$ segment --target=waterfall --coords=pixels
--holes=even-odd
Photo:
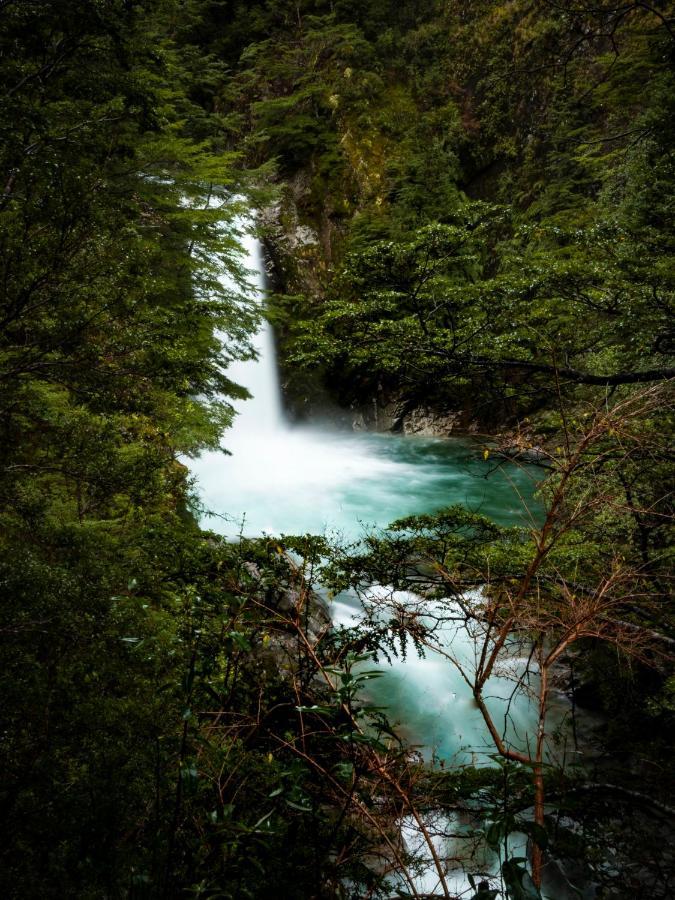
[[[455,503],[477,510],[504,524],[517,524],[524,515],[521,497],[532,498],[536,483],[520,468],[512,468],[507,479],[485,478],[484,460],[469,441],[345,432],[321,426],[295,426],[287,422],[283,414],[273,331],[265,321],[253,341],[258,359],[229,365],[227,376],[250,391],[251,399],[235,403],[237,414],[232,428],[223,436],[223,447],[232,455],[211,451],[190,462],[205,507],[218,515],[204,520],[204,526],[232,537],[240,533],[256,537],[262,532],[294,534],[336,532],[353,540],[368,526],[382,527],[400,516],[433,511]],[[385,674],[373,688],[375,700],[384,706],[412,744],[420,747],[425,757],[450,762],[489,764],[490,740],[469,691],[447,660],[431,650],[423,660],[411,652],[407,658],[381,664]],[[508,711],[510,735],[520,744],[536,723],[527,697],[511,698],[513,672],[491,678],[489,703],[497,720]],[[440,829],[437,850],[451,861],[462,856],[463,835],[451,836],[462,827],[442,811],[430,811],[430,818]],[[248,234],[243,241],[246,257],[243,264],[255,274],[255,294],[264,303],[265,275],[260,241]],[[333,622],[349,626],[361,609],[358,598],[346,595],[332,602]],[[468,633],[450,629],[438,639],[449,650],[470,655],[476,649]],[[412,821],[400,822],[402,839],[412,851],[423,849]],[[426,872],[414,877],[420,891],[435,891],[437,876],[430,860]],[[459,892],[470,890],[465,874],[456,865],[448,881]],[[484,871],[496,872],[499,860],[485,857],[481,862]],[[512,656],[509,664],[518,670],[519,660]],[[373,585],[373,593],[391,590]]]
[[[237,414],[231,435],[255,432],[269,435],[285,428],[272,327],[267,320],[263,320],[261,327],[253,342],[257,355],[257,360],[237,361],[228,368],[228,375],[232,381],[247,388],[252,396],[251,400],[237,403]],[[249,233],[245,233],[242,243],[245,254],[246,266],[254,275],[255,296],[259,303],[264,303],[265,271],[260,241]],[[230,288],[228,276],[222,276],[223,282]]]
[[[252,341],[258,352],[257,360],[232,363],[227,370],[228,377],[247,388],[252,398],[234,403],[237,413],[232,427],[223,435],[222,446],[230,455],[208,451],[190,462],[204,507],[216,515],[205,519],[204,526],[233,537],[242,531],[251,536],[270,533],[337,533],[356,538],[366,527],[383,527],[400,516],[428,512],[456,502],[477,509],[508,525],[522,517],[522,504],[512,486],[515,481],[522,496],[532,497],[534,484],[525,473],[515,468],[509,479],[484,479],[483,462],[468,441],[349,432],[316,425],[299,427],[286,422],[282,409],[274,335],[266,320]],[[250,233],[243,236],[244,266],[254,275],[253,292],[264,303],[265,272],[260,241]],[[222,283],[231,291],[234,283],[224,274]]]

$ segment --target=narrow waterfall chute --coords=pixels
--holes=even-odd
[[[235,361],[228,369],[228,376],[232,381],[245,387],[251,395],[251,400],[236,402],[237,415],[232,429],[228,434],[228,439],[252,432],[256,434],[273,434],[285,428],[272,326],[265,318],[252,342],[258,354],[255,360]],[[266,282],[261,242],[253,235],[246,231],[241,242],[245,252],[245,266],[253,275],[253,287],[257,301],[263,305]],[[222,277],[228,282],[227,276]]]

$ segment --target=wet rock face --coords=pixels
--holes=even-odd
[[[461,417],[458,412],[443,412],[421,407],[412,410],[402,418],[401,429],[404,434],[413,434],[429,436],[448,436],[458,427]]]
[[[320,243],[318,234],[315,230],[308,226],[298,224],[289,235],[289,248],[294,249],[317,246]]]
[[[352,427],[356,432],[362,430],[383,432],[388,431],[409,435],[434,436],[445,437],[458,432],[471,433],[477,430],[477,424],[470,419],[462,411],[441,409],[423,405],[414,406],[401,402],[393,402],[379,406],[374,400],[371,405],[358,408],[352,412]]]
[[[281,620],[277,627],[273,628],[267,642],[257,647],[255,651],[260,665],[271,674],[290,681],[297,672],[300,646],[304,646],[297,629],[301,629],[310,645],[315,646],[332,626],[332,621],[326,601],[315,591],[299,591],[289,585],[274,597],[266,596],[265,602],[276,608],[289,621],[287,627]],[[261,580],[261,573],[256,563],[246,562],[245,566],[250,575],[257,580]]]
[[[312,644],[316,643],[333,624],[326,603],[317,593],[313,592],[304,595],[293,588],[288,588],[281,597],[277,604],[278,608],[284,612],[290,613],[293,618],[301,619],[303,629],[307,637]]]
[[[396,406],[392,404],[382,407],[374,399],[371,404],[360,407],[353,411],[351,417],[351,426],[354,431],[374,431],[378,432],[399,431],[397,424],[400,414]]]

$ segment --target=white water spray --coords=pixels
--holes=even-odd
[[[521,500],[509,481],[481,478],[483,461],[467,442],[343,432],[323,427],[294,427],[284,419],[272,328],[266,321],[254,339],[258,359],[231,364],[227,376],[248,389],[253,399],[236,403],[237,415],[233,426],[224,436],[223,445],[231,455],[211,451],[190,462],[205,507],[219,516],[205,519],[205,526],[227,535],[294,534],[336,532],[354,539],[367,527],[382,527],[400,516],[431,511],[457,503],[506,523],[519,522],[523,514]],[[383,665],[387,676],[376,682],[377,702],[388,706],[391,718],[429,761],[487,764],[492,749],[484,725],[467,687],[445,658],[431,651],[421,660],[412,649],[407,659]],[[520,743],[533,719],[526,697],[510,702],[513,680],[498,676],[490,680],[490,701],[495,717],[506,707],[514,742]],[[246,267],[256,274],[255,289],[261,304],[264,300],[265,278],[260,242],[250,235],[245,237]],[[351,625],[359,604],[356,598],[343,597],[332,604],[335,624]],[[470,654],[475,646],[468,634],[456,629],[441,639],[454,652]],[[438,836],[438,852],[443,859],[457,858],[463,838]],[[412,821],[401,821],[401,833],[410,850],[423,849]],[[437,875],[429,859],[429,867],[416,878],[420,891],[436,890]],[[469,888],[461,867],[456,867],[448,882],[458,894]],[[514,470],[510,478],[519,483],[520,496],[532,494],[532,485],[524,473]],[[452,817],[431,813],[447,832],[456,830]],[[493,873],[494,859],[485,868]],[[229,290],[234,285],[223,276]]]
[[[259,536],[262,532],[294,534],[336,532],[351,538],[359,536],[364,528],[385,526],[398,517],[431,511],[455,502],[505,521],[516,521],[522,514],[521,502],[506,479],[485,481],[483,462],[466,441],[350,432],[319,426],[293,426],[284,419],[277,369],[274,336],[270,325],[265,321],[253,342],[258,352],[257,360],[232,363],[227,376],[248,389],[253,399],[235,402],[237,414],[233,427],[224,434],[223,445],[232,455],[209,451],[190,463],[205,508],[219,517],[205,519],[205,526],[234,538],[242,529],[246,536]],[[265,279],[260,242],[249,234],[244,241],[246,253],[245,266],[256,275],[255,291],[263,304]],[[514,473],[524,494],[530,494],[533,486],[518,471]],[[224,283],[230,290],[234,285],[223,275]]]

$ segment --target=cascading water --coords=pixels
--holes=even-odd
[[[282,408],[273,333],[266,321],[254,341],[258,354],[257,360],[233,363],[228,369],[228,377],[247,388],[253,399],[236,403],[237,415],[232,428],[225,435],[223,445],[232,455],[228,457],[219,452],[209,452],[190,462],[205,507],[219,516],[207,522],[210,528],[233,537],[243,529],[245,535],[337,532],[350,538],[358,536],[366,526],[384,527],[399,516],[431,511],[457,502],[507,524],[523,520],[524,510],[512,483],[516,482],[521,496],[532,497],[533,481],[521,470],[514,468],[509,478],[486,478],[483,460],[468,443],[443,439],[346,432],[318,426],[294,427],[285,421]],[[244,237],[245,265],[256,276],[255,288],[262,303],[265,279],[260,242],[250,234]],[[234,284],[223,275],[224,284],[231,290]]]
[[[462,504],[507,525],[524,521],[522,498],[532,498],[534,481],[515,466],[507,478],[485,477],[485,463],[469,442],[360,433],[350,434],[323,427],[294,427],[284,420],[272,328],[265,322],[256,338],[258,360],[236,363],[228,368],[228,377],[247,388],[253,399],[238,403],[234,426],[225,434],[224,445],[231,455],[211,451],[190,462],[204,507],[218,515],[205,521],[206,526],[227,535],[334,533],[356,540],[366,527],[382,527],[400,516],[432,511],[453,504]],[[387,675],[376,682],[376,702],[388,706],[391,719],[426,758],[444,762],[486,764],[493,747],[466,685],[443,657],[431,651],[421,660],[413,653],[382,667]],[[525,696],[511,697],[514,683],[504,674],[490,680],[490,703],[496,719],[507,710],[510,741],[522,744],[536,720]],[[256,288],[262,302],[264,271],[260,243],[250,235],[245,240],[248,268],[257,274]],[[360,607],[357,598],[344,595],[333,602],[334,623],[349,625]],[[470,637],[454,629],[440,635],[446,646],[469,655],[475,649]],[[410,822],[401,822],[402,836],[411,849],[419,839]],[[431,890],[437,885],[433,867],[419,877],[419,889]],[[439,838],[448,856],[456,855],[456,841]],[[459,872],[455,879],[457,889],[469,886]]]

